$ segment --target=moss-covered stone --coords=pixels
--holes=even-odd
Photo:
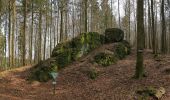
[[[115,64],[117,60],[118,59],[114,56],[116,55],[104,53],[103,52],[98,54],[94,57],[95,62],[105,67],[111,65],[111,64]]]
[[[129,55],[131,52],[131,47],[129,42],[125,40],[121,41],[121,43],[125,45],[127,48],[127,54]]]
[[[127,43],[129,42],[124,41],[122,42],[120,42],[115,45],[115,47],[114,52],[116,56],[120,59],[122,59],[126,57],[126,55],[129,55],[131,50],[131,48],[129,44]]]
[[[64,50],[62,51],[64,52],[59,53],[56,58],[56,64],[58,67],[58,69],[60,69],[64,67],[70,63],[72,62],[71,54],[72,50],[70,49],[66,49]]]
[[[58,67],[57,69],[57,66],[55,62],[55,59],[54,58],[50,58],[44,61],[42,61],[36,65],[31,69],[31,77],[30,75],[29,80],[37,80],[41,82],[47,82],[50,78],[51,80],[51,76],[48,74],[51,72],[57,71]]]
[[[54,49],[52,53],[52,57],[56,57],[57,64],[59,68],[63,68],[64,67],[73,61],[74,61],[78,59],[84,55],[88,53],[95,48],[100,46],[103,42],[103,36],[96,32],[90,32],[88,33],[83,33],[77,37],[73,39],[70,41],[63,43],[58,44]]]
[[[90,68],[88,72],[88,75],[90,79],[96,79],[98,75],[98,72],[96,68]]]
[[[121,43],[120,43],[116,45],[115,50],[115,55],[120,59],[126,58],[125,57],[127,54],[127,47]]]
[[[105,43],[109,43],[120,42],[122,41],[124,37],[124,33],[121,29],[115,28],[109,28],[105,30]]]
[[[164,88],[162,87],[157,88],[153,87],[149,86],[151,87],[145,87],[137,90],[136,92],[139,96],[138,99],[141,100],[148,100],[149,99],[150,100],[149,97],[155,98],[157,100],[161,98],[165,93],[166,92]]]
[[[100,33],[94,32],[91,32],[87,33],[83,33],[75,38],[74,37],[71,41],[63,42],[65,43],[60,43],[53,49],[52,53],[51,58],[41,62],[35,66],[32,70],[31,79],[34,79],[43,82],[47,81],[52,77],[48,74],[51,72],[55,70],[57,65],[57,69],[60,69],[65,67],[72,62],[78,59],[84,55],[88,53],[97,47],[98,47],[103,44],[104,38],[104,36],[99,34]],[[95,74],[91,74],[90,76],[94,78],[95,78]],[[55,60],[53,65],[52,63],[52,59]]]

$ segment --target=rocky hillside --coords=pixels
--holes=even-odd
[[[130,54],[130,45],[127,41],[123,40],[124,36],[124,32],[122,30],[115,28],[109,28],[111,29],[106,29],[105,34],[101,35],[101,34],[95,32],[83,33],[69,41],[63,42],[58,44],[54,49],[50,58],[46,60],[41,62],[33,67],[31,70],[32,73],[29,79],[33,80],[37,80],[43,82],[45,82],[51,79],[50,72],[57,72],[57,71],[66,67],[70,64],[73,63],[81,58],[86,57],[86,55],[92,52],[95,54],[93,58],[90,62],[94,64],[96,63],[97,64],[100,66],[104,66],[105,67],[114,64],[119,60],[124,58],[126,55]],[[103,51],[98,51],[98,49],[95,53],[94,50],[101,47],[105,45],[106,44],[110,44],[109,47],[110,48],[104,48]],[[95,78],[97,75],[95,68],[92,69],[93,72],[90,72],[90,76],[91,78]]]

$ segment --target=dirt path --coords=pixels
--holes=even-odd
[[[99,75],[96,80],[90,80],[87,76],[82,70],[88,67],[93,65],[87,61],[88,57],[79,61],[74,63],[68,67],[60,71],[57,83],[56,95],[53,95],[51,81],[46,83],[41,83],[37,82],[29,83],[26,79],[28,74],[27,69],[31,68],[28,66],[10,71],[0,72],[0,100],[134,100],[135,90],[141,87],[148,86],[164,87],[166,89],[166,93],[161,100],[170,100],[170,74],[168,75],[162,72],[164,69],[170,67],[170,57],[162,57],[161,61],[157,61],[153,60],[153,56],[149,50],[145,54],[145,69],[148,75],[149,76],[140,80],[136,80],[132,79],[135,69],[135,51],[125,59],[120,61],[116,64],[108,67],[97,67],[99,71]]]

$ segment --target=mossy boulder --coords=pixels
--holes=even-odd
[[[63,52],[59,53],[57,57],[56,58],[56,64],[58,67],[58,69],[60,69],[68,65],[68,64],[72,62],[71,54],[72,50],[70,49],[65,49],[67,50],[63,50]]]
[[[98,72],[96,68],[91,68],[88,73],[89,78],[94,80],[95,79],[96,79],[99,73]]]
[[[88,54],[91,51],[97,47],[98,47],[103,44],[104,36],[99,34],[100,33],[94,32],[90,32],[88,33],[83,33],[77,37],[72,39],[73,40],[62,43],[58,44],[53,50],[51,57],[55,57],[57,62],[58,68],[60,69],[66,66],[72,62],[78,59],[84,55]]]
[[[104,66],[105,67],[116,63],[117,61],[117,59],[115,55],[113,54],[111,54],[102,52],[98,54],[94,57],[95,62],[99,64],[100,65]]]
[[[164,95],[166,91],[165,92],[165,88],[161,87],[158,88],[154,87],[145,87],[140,89],[139,88],[136,92],[138,95],[138,99],[141,100],[150,100],[150,98],[152,98],[158,100]]]
[[[33,67],[34,68],[30,70],[32,71],[31,74],[30,79],[37,80],[43,82],[45,82],[52,78],[51,77],[49,74],[51,72],[56,71],[57,68],[59,70],[65,67],[69,64],[78,59],[84,55],[88,54],[89,52],[98,47],[104,43],[104,36],[99,34],[100,33],[94,32],[91,32],[87,33],[83,33],[69,41],[63,42],[64,43],[60,43],[53,49],[52,53],[51,58],[48,59],[39,63]],[[93,77],[95,77],[95,75],[90,76]]]
[[[122,59],[126,57],[126,56],[130,54],[131,48],[129,43],[125,41],[117,43],[114,47],[114,52],[116,56],[120,59]]]
[[[127,49],[127,54],[129,55],[131,52],[131,46],[129,42],[125,40],[121,41],[122,45],[123,43],[124,45]]]
[[[105,30],[105,43],[109,43],[120,42],[124,39],[124,33],[121,29],[117,28],[109,28]]]
[[[41,82],[46,82],[52,78],[50,75],[50,72],[56,72],[57,71],[57,67],[56,63],[55,58],[50,58],[44,61],[42,61],[40,62],[31,69],[30,68],[31,72],[31,77],[30,75],[29,80],[37,80]]]

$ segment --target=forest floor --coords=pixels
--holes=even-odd
[[[14,69],[9,71],[5,71],[0,73],[0,100],[135,100],[136,90],[142,87],[149,86],[160,87],[164,87],[166,90],[166,94],[160,100],[170,100],[170,74],[165,73],[164,70],[170,67],[170,56],[166,55],[167,56],[160,56],[160,60],[155,60],[150,50],[146,50],[144,54],[144,60],[145,69],[147,76],[142,79],[138,80],[132,78],[135,72],[135,66],[136,56],[134,49],[131,54],[124,59],[117,62],[118,63],[107,67],[96,66],[99,72],[99,76],[94,80],[90,79],[84,72],[83,70],[93,65],[89,62],[89,58],[95,51],[91,53],[82,59],[75,62],[59,72],[59,75],[57,79],[56,92],[53,96],[53,87],[51,81],[44,83],[40,83],[36,81],[30,83],[30,82],[26,80],[29,73],[28,69],[32,66],[27,66],[20,68]]]

